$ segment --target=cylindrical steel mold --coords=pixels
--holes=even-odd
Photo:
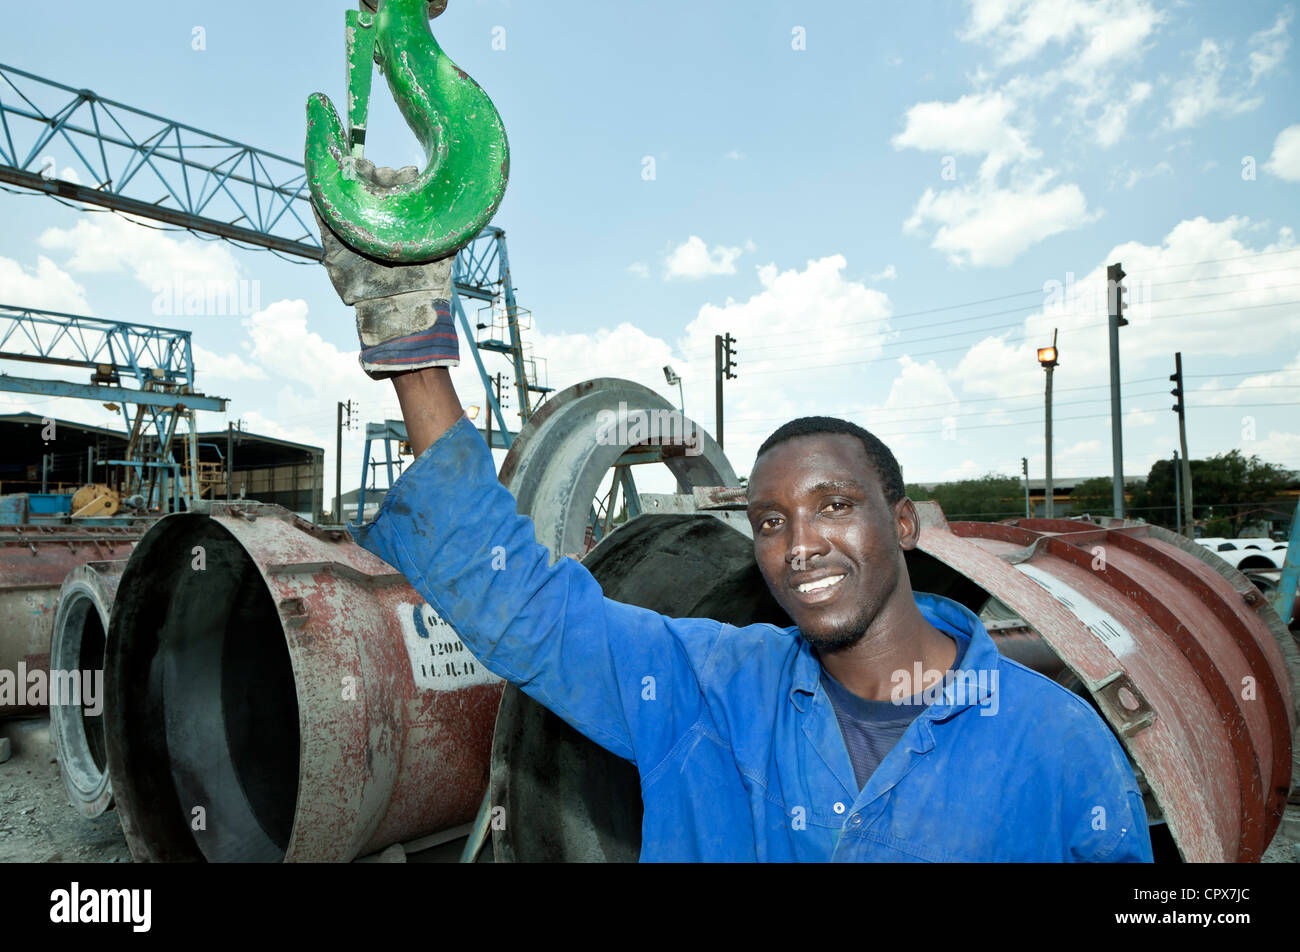
[[[573,386],[551,397],[529,420],[516,437],[501,468],[500,481],[516,496],[518,512],[533,519],[538,541],[549,548],[553,559],[586,552],[585,535],[593,500],[605,474],[627,452],[637,446],[659,446],[663,463],[674,475],[681,493],[698,486],[738,486],[738,481],[727,459],[710,435],[680,413],[660,395],[635,382],[614,378],[597,378]]]
[[[695,487],[738,486],[735,474],[716,442],[657,393],[631,381],[598,377],[555,394],[532,416],[515,439],[500,472],[500,480],[516,498],[518,511],[533,520],[538,541],[549,548],[553,560],[586,551],[585,535],[595,495],[606,472],[635,447],[655,447],[684,493]],[[639,851],[641,808],[636,769],[592,743],[514,685],[505,686],[494,732],[489,802],[518,821],[492,830],[496,861],[635,859]],[[654,590],[638,594],[666,613],[683,614],[700,602],[718,603],[735,611],[752,611],[758,592],[739,595],[734,586],[752,587],[755,575],[738,570],[722,573],[710,593],[692,586],[656,588],[655,573],[638,575]],[[748,543],[725,524],[704,525],[695,519],[677,528],[686,533],[716,534],[718,562],[706,567],[712,576],[727,563],[726,549],[742,564]],[[586,557],[593,558],[608,541],[628,531],[635,520],[611,534]],[[634,555],[619,545],[619,551],[634,560],[647,558],[646,549]],[[685,564],[706,569],[689,555]]]
[[[167,515],[141,541],[122,576],[107,646],[106,746],[114,798],[132,854],[137,860],[342,861],[472,821],[486,786],[492,722],[502,687],[392,567],[355,544],[344,530],[317,528],[277,506],[214,504],[209,514]]]
[[[73,569],[61,585],[50,650],[50,678],[77,685],[75,692],[62,696],[59,703],[50,703],[50,730],[64,785],[72,805],[86,817],[98,817],[113,805],[104,737],[104,656],[114,598],[126,560],[107,562],[91,562]]]
[[[491,803],[516,821],[494,832],[494,854],[497,862],[570,861],[635,861],[640,853],[642,808],[636,767],[593,742],[514,686],[506,687],[494,735]],[[583,560],[609,598],[649,608],[673,617],[711,617],[739,626],[763,620],[786,627],[791,621],[771,597],[753,559],[751,538],[737,524],[744,521],[743,513],[642,515],[606,536]]]
[[[147,526],[98,526],[88,521],[80,524],[53,526],[27,525],[0,525],[0,670],[11,673],[17,683],[19,674],[26,675],[37,670],[48,673],[51,638],[62,583],[72,569],[91,561],[125,559]],[[45,704],[10,703],[7,699],[0,701],[0,716],[42,714]],[[14,700],[26,700],[24,692]]]
[[[1010,523],[946,522],[937,504],[923,503],[920,548],[991,593],[1030,625],[1062,660],[1121,740],[1150,794],[1148,811],[1164,821],[1181,858],[1193,862],[1258,861],[1277,829],[1297,769],[1293,754],[1300,663],[1294,641],[1256,586],[1212,552],[1160,527],[1109,520],[1103,527],[1070,520],[1024,519]]]

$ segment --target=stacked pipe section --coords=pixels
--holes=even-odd
[[[72,570],[91,561],[124,560],[144,533],[145,526],[101,526],[85,523],[64,525],[0,525],[0,717],[41,715],[48,706],[51,640],[63,582]]]
[[[167,515],[142,539],[121,578],[107,643],[105,744],[113,795],[132,856],[139,861],[346,861],[472,822],[486,786],[492,724],[502,684],[471,656],[455,634],[392,567],[355,544],[344,530],[319,528],[276,506],[213,504],[211,512]]]
[[[91,562],[72,569],[61,586],[50,649],[50,670],[66,684],[75,685],[75,690],[50,705],[50,731],[69,803],[85,817],[98,817],[113,805],[104,734],[104,666],[106,643],[115,596],[126,560]]]

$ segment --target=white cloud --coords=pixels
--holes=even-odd
[[[1269,402],[1266,392],[1280,390],[1293,394],[1300,392],[1300,353],[1279,371],[1250,375],[1227,386],[1221,378],[1213,378],[1194,388],[1189,387],[1189,402],[1202,405],[1221,406]]]
[[[0,256],[0,303],[88,316],[93,316],[93,311],[86,298],[86,290],[70,275],[61,269],[50,259],[42,255],[38,257],[35,272],[29,271],[15,260]]]
[[[904,129],[890,140],[895,149],[912,148],[955,155],[982,155],[986,157],[980,168],[980,178],[991,179],[1010,162],[1038,158],[1041,153],[1029,145],[1028,136],[1010,124],[1010,118],[1016,111],[1016,103],[1008,96],[995,92],[966,95],[955,102],[930,101],[915,104],[906,112]]]
[[[1254,110],[1263,103],[1262,97],[1246,98],[1240,89],[1235,87],[1225,93],[1223,89],[1227,61],[1218,44],[1213,39],[1205,38],[1194,58],[1192,73],[1174,84],[1165,127],[1174,130],[1192,127],[1213,114],[1232,115]]]
[[[1102,148],[1108,148],[1120,141],[1126,131],[1132,110],[1150,97],[1153,87],[1149,82],[1133,82],[1125,100],[1110,102],[1093,125],[1097,142]]]
[[[700,237],[692,234],[687,240],[669,251],[666,257],[666,278],[696,279],[711,276],[736,274],[735,262],[745,250],[740,247],[716,246],[710,250]]]
[[[1300,123],[1284,128],[1276,137],[1271,156],[1262,168],[1287,182],[1300,182]]]
[[[737,377],[726,384],[726,452],[738,474],[746,473],[763,438],[781,423],[796,416],[821,412],[864,419],[861,407],[845,407],[862,389],[862,367],[854,361],[878,356],[888,333],[889,297],[845,276],[847,262],[841,254],[808,261],[802,269],[781,269],[772,263],[755,269],[761,289],[746,299],[727,298],[723,304],[704,304],[676,341],[665,340],[628,323],[580,334],[551,334],[539,325],[530,336],[538,354],[550,355],[548,383],[559,390],[595,376],[621,376],[651,388],[677,406],[679,388],[666,384],[661,367],[670,364],[683,379],[686,414],[712,433],[714,429],[714,334],[732,333],[737,339]],[[637,473],[638,485],[651,491],[672,491],[671,483],[656,490]],[[845,347],[852,347],[851,361],[845,361]]]
[[[1288,27],[1293,17],[1293,11],[1289,9],[1279,13],[1272,27],[1257,32],[1250,37],[1249,44],[1252,48],[1249,55],[1250,75],[1250,85],[1254,86],[1258,80],[1272,72],[1283,60],[1290,43]]]
[[[1251,441],[1242,441],[1240,448],[1247,455],[1258,455],[1262,461],[1276,463],[1294,470],[1300,468],[1300,434],[1271,430],[1264,438]]]
[[[1161,175],[1172,174],[1173,169],[1170,163],[1163,161],[1148,169],[1129,169],[1123,166],[1112,174],[1112,184],[1121,184],[1126,189],[1131,189],[1144,179],[1153,178]],[[1121,176],[1123,181],[1119,182]]]
[[[970,459],[965,459],[960,464],[942,471],[939,481],[958,481],[982,477],[989,472],[990,468]]]
[[[897,270],[893,264],[888,264],[882,271],[874,273],[869,277],[871,281],[894,280],[897,276]]]
[[[1070,120],[1066,137],[1073,141],[1082,130],[1090,130],[1095,142],[1105,148],[1119,141],[1129,124],[1135,107],[1150,95],[1150,84],[1131,81],[1158,28],[1168,18],[1148,0],[971,0],[971,20],[961,39],[983,43],[993,52],[998,66],[1026,66],[1041,56],[1048,67],[1038,72],[1025,72],[1009,77],[1000,90],[1017,102],[1017,109],[1023,112],[1031,101],[1049,104],[1055,126]],[[977,85],[991,80],[981,69]],[[1069,94],[1060,93],[1061,86],[1069,87]]]
[[[1151,35],[1166,17],[1147,0],[971,0],[970,22],[960,35],[963,40],[982,42],[997,51],[997,62],[1003,66],[1024,62],[1035,58],[1051,44],[1061,48],[1051,56],[1061,62],[1061,77],[1082,86],[1091,85],[1098,74],[1118,63],[1134,58],[1142,51]]]
[[[929,226],[937,226],[930,246],[944,252],[953,263],[961,265],[996,266],[1009,264],[1032,245],[1053,235],[1080,227],[1097,219],[1100,213],[1089,213],[1083,191],[1076,184],[1062,184],[1049,189],[1050,174],[1042,174],[1027,185],[1002,188],[983,184],[939,191],[927,188],[904,226],[906,233],[923,234]]]
[[[65,268],[75,273],[94,274],[126,271],[148,288],[170,287],[180,282],[219,282],[232,285],[239,280],[239,266],[231,251],[220,241],[207,242],[191,237],[183,238],[129,221],[117,215],[101,215],[79,219],[70,229],[48,228],[38,238],[39,245],[46,250],[68,252]]]
[[[639,278],[649,278],[649,268],[644,262],[634,262],[626,267],[627,272]]]
[[[737,161],[744,159],[744,154],[737,150],[733,149],[724,154],[724,158]]]
[[[892,309],[887,294],[845,278],[846,259],[839,254],[808,261],[802,271],[769,264],[757,268],[761,290],[743,302],[728,298],[724,305],[704,304],[677,345],[686,354],[712,355],[714,335],[730,332],[737,337],[738,378],[727,383],[727,412],[750,422],[729,425],[726,447],[738,473],[745,473],[762,438],[780,423],[795,416],[823,412],[862,417],[864,400],[855,408],[845,406],[862,392],[862,362],[878,357],[890,331],[888,319]],[[698,397],[711,402],[712,374],[704,373]],[[688,380],[687,402],[696,401]],[[708,355],[703,366],[711,370],[712,362]],[[845,348],[851,346],[851,358],[846,361]]]
[[[867,426],[881,437],[896,453],[909,448],[922,448],[930,446],[937,440],[955,440],[960,422],[960,403],[949,382],[949,375],[932,360],[921,363],[905,354],[898,359],[899,372],[892,382],[884,404],[865,409],[861,415]]]
[[[1083,440],[1060,449],[1060,444],[1053,445],[1053,462],[1054,478],[1063,478],[1097,471],[1097,460],[1108,455],[1112,447],[1097,440]]]
[[[308,328],[306,302],[300,299],[276,301],[244,321],[253,345],[250,356],[276,379],[304,384],[313,392],[327,391],[337,386],[338,382],[361,373],[354,350],[343,351]]]
[[[266,372],[260,367],[244,360],[237,354],[218,354],[196,345],[191,345],[196,375],[196,380],[211,378],[226,380],[267,380]]]
[[[1247,240],[1254,227],[1248,219],[1232,217],[1215,223],[1200,217],[1179,222],[1157,246],[1132,241],[1112,248],[1089,273],[1077,276],[1067,288],[1062,279],[1045,288],[1044,307],[1027,317],[1021,330],[984,337],[965,354],[952,374],[967,391],[1006,397],[1043,390],[1043,374],[1036,362],[1035,349],[1051,342],[1054,327],[1060,329],[1060,364],[1055,373],[1055,388],[1088,386],[1107,379],[1106,310],[1106,264],[1120,260],[1127,274],[1129,325],[1121,331],[1125,376],[1134,375],[1151,360],[1157,373],[1171,372],[1173,352],[1182,351],[1185,367],[1195,356],[1222,358],[1276,352],[1276,342],[1300,335],[1300,311],[1284,306],[1295,298],[1294,289],[1286,287],[1287,269],[1300,265],[1300,251],[1290,230],[1280,228],[1277,241],[1252,246]],[[1106,413],[1104,401],[1085,412]],[[1252,327],[1252,333],[1233,333],[1231,328]],[[1104,398],[1104,388],[1093,395]]]

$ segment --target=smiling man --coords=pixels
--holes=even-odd
[[[978,618],[954,601],[912,593],[903,554],[918,543],[918,519],[890,450],[854,424],[827,418],[798,419],[777,430],[761,448],[748,486],[755,555],[765,582],[796,625],[737,627],[706,618],[673,618],[605,598],[595,578],[574,558],[552,560],[496,475],[492,455],[460,406],[447,369],[458,362],[458,342],[449,311],[451,259],[415,266],[390,266],[357,256],[324,227],[325,265],[346,304],[357,303],[362,367],[374,378],[392,378],[416,459],[387,494],[375,522],[353,532],[361,544],[400,570],[482,663],[639,770],[644,806],[642,860],[1144,861],[1152,858],[1145,814],[1133,773],[1117,742],[1086,701],[1000,655]]]

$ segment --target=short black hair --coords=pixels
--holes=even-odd
[[[794,419],[784,424],[771,434],[759,448],[757,458],[773,447],[796,437],[820,434],[847,434],[858,438],[863,446],[869,461],[875,469],[887,504],[892,506],[906,496],[906,492],[899,464],[890,449],[874,435],[859,425],[842,419],[823,416],[811,416]]]

